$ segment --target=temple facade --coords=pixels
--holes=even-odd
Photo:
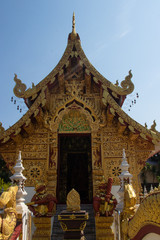
[[[119,185],[119,176],[122,172],[120,167],[123,149],[125,149],[126,154],[130,167],[130,172],[133,176],[133,186],[137,194],[140,189],[140,184],[138,176],[147,158],[156,145],[160,140],[160,133],[157,132],[154,127],[150,130],[138,123],[127,115],[122,109],[126,96],[132,93],[134,89],[131,70],[120,84],[118,82],[114,84],[101,75],[92,65],[87,58],[81,46],[80,38],[75,29],[75,20],[73,15],[72,31],[68,37],[68,41],[66,49],[62,57],[56,67],[41,81],[37,85],[27,89],[26,85],[20,80],[16,74],[14,78],[15,84],[14,93],[18,98],[23,98],[28,109],[25,115],[9,129],[5,130],[0,125],[0,154],[12,172],[19,151],[22,151],[23,164],[25,169],[24,174],[27,177],[26,186],[33,187],[37,181],[45,182],[50,192],[57,197],[59,203],[64,203],[67,195],[70,190],[74,188],[79,192],[82,203],[91,203],[96,192],[99,183],[104,175],[105,179],[112,177],[114,185]]]

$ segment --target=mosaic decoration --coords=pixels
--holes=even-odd
[[[90,131],[90,129],[89,122],[87,120],[85,115],[80,113],[78,110],[73,110],[68,113],[69,114],[64,115],[64,116],[59,126],[59,132],[63,132],[64,131],[69,132],[76,131],[81,132],[86,131]]]

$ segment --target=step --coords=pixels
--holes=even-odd
[[[93,206],[92,204],[81,204],[81,210],[86,210],[88,212],[89,216],[89,220],[87,222],[86,227],[84,231],[85,237],[86,240],[96,240],[95,225],[95,220]],[[66,205],[64,204],[57,204],[56,214],[55,214],[53,223],[51,239],[52,240],[56,239],[57,240],[63,240],[63,230],[61,228],[60,224],[58,220],[58,216],[62,211],[66,209]]]

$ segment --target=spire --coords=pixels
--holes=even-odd
[[[19,214],[23,214],[24,211],[29,208],[25,205],[25,198],[24,198],[27,194],[24,188],[24,186],[26,178],[23,174],[22,172],[24,169],[22,162],[21,151],[19,151],[18,160],[17,158],[16,164],[13,168],[15,172],[10,178],[13,184],[16,183],[18,186],[18,190],[16,198],[17,200],[16,199],[17,204],[16,205],[16,209],[18,213]]]
[[[75,14],[73,11],[72,24],[72,32],[69,34],[68,39],[69,40],[71,40],[75,41],[76,40],[80,40],[79,36],[76,32],[75,23]]]
[[[76,34],[75,23],[75,13],[73,11],[72,24],[72,33],[75,34]]]

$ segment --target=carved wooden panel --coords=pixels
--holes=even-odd
[[[104,128],[103,135],[103,164],[104,174],[107,180],[109,176],[110,177],[113,177],[113,182],[115,185],[119,185],[119,178],[118,176],[120,175],[121,171],[120,167],[122,159],[122,153],[123,149],[125,149],[127,160],[130,166],[129,170],[132,175],[133,175],[133,179],[132,181],[136,192],[139,192],[140,188],[139,179],[138,180],[138,175],[140,172],[153,146],[150,142],[143,140],[142,138],[138,139],[134,142],[135,141],[130,141],[128,137],[121,134],[116,131],[116,127],[111,126],[107,126]]]
[[[24,161],[23,163],[25,170],[23,172],[24,176],[27,178],[26,185],[29,186],[34,186],[36,182],[36,181],[45,182],[45,183],[47,182],[46,175],[46,169],[47,171],[46,167],[47,167],[46,161],[36,160],[31,159],[31,160]]]

